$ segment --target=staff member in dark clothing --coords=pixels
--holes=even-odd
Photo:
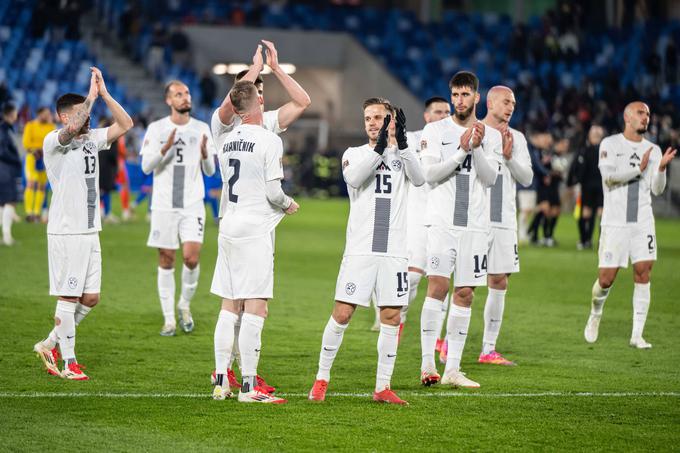
[[[100,199],[103,209],[103,213],[102,220],[107,223],[118,223],[119,219],[112,214],[111,209],[111,195],[115,190],[115,180],[118,170],[118,141],[114,141],[109,149],[100,150],[98,154],[99,160],[99,177]],[[99,123],[99,127],[107,127],[112,123],[110,118],[102,118]]]
[[[14,132],[14,123],[16,122],[18,114],[16,107],[12,103],[7,103],[2,109],[2,120],[0,123],[0,206],[2,225],[2,238],[5,245],[10,246],[14,244],[14,240],[11,233],[11,227],[15,217],[15,211],[14,204],[20,201],[22,168],[22,164],[17,144],[17,139]]]
[[[581,187],[581,211],[578,222],[580,241],[577,245],[578,250],[592,249],[592,236],[595,228],[596,218],[601,216],[603,203],[603,192],[601,175],[598,166],[599,145],[606,132],[601,126],[593,125],[588,132],[586,147],[581,150],[574,161],[574,172],[575,180]]]

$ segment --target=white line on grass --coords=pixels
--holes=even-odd
[[[399,393],[403,396],[423,397],[462,398],[509,398],[578,397],[630,398],[665,397],[680,397],[680,392],[548,392],[526,393],[477,393],[455,392],[429,392],[405,391]],[[59,393],[41,392],[0,392],[0,398],[112,398],[123,398],[140,399],[144,398],[159,399],[181,398],[196,399],[210,399],[210,393],[123,393],[101,392],[63,392]],[[339,397],[362,398],[371,397],[372,393],[329,393],[327,397]],[[281,393],[280,396],[287,397],[306,397],[307,393]]]

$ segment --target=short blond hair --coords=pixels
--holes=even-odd
[[[236,111],[240,113],[247,111],[251,108],[253,103],[257,101],[258,95],[257,89],[254,83],[249,81],[242,80],[235,83],[231,90],[229,95],[231,103]]]

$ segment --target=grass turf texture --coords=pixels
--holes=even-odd
[[[157,252],[145,246],[149,225],[141,221],[105,227],[101,235],[103,254],[102,302],[78,328],[76,352],[93,380],[86,382],[69,382],[47,375],[31,350],[34,343],[45,336],[53,324],[54,300],[48,293],[45,226],[21,224],[14,226],[18,247],[0,247],[0,349],[1,450],[110,450],[244,450],[248,451],[403,450],[670,450],[679,445],[680,395],[677,300],[680,284],[674,274],[680,265],[680,241],[677,221],[657,220],[659,259],[653,271],[651,306],[645,336],[655,347],[647,352],[628,347],[632,318],[632,269],[622,270],[607,302],[597,344],[586,345],[582,332],[588,315],[590,289],[596,275],[596,253],[575,251],[575,221],[563,216],[556,232],[561,245],[554,249],[520,248],[522,272],[511,279],[498,349],[520,365],[512,369],[475,363],[481,346],[485,289],[478,289],[462,367],[482,388],[477,391],[419,387],[419,317],[425,283],[410,312],[393,377],[393,389],[412,404],[407,408],[378,405],[370,400],[375,378],[377,333],[370,332],[374,310],[359,309],[349,327],[334,367],[326,403],[310,403],[305,397],[315,377],[322,331],[331,312],[335,283],[344,244],[347,200],[302,201],[300,214],[283,220],[277,231],[275,295],[264,330],[260,372],[291,402],[275,407],[211,401],[209,375],[213,367],[213,332],[220,301],[208,292],[216,257],[216,226],[207,226],[199,287],[191,306],[197,329],[193,334],[167,338],[157,335],[163,321],[156,291]],[[79,394],[52,398],[44,394]],[[118,399],[101,394],[126,394]],[[176,276],[179,296],[180,264]]]

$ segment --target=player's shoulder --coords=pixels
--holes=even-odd
[[[158,119],[149,123],[147,127],[147,131],[150,130],[155,130],[159,128],[161,128],[166,125],[169,120],[169,116],[166,116]]]
[[[208,130],[210,129],[209,125],[205,122],[196,118],[191,117],[191,126],[196,129],[203,130]]]
[[[487,125],[485,127],[485,137],[487,136],[491,139],[498,140],[502,140],[502,136],[501,132],[497,128]]]
[[[363,145],[352,147],[348,147],[343,154],[343,157],[348,156],[346,157],[351,157],[358,154],[365,152],[368,150],[372,150],[369,145],[370,144],[363,144]]]
[[[526,138],[524,134],[520,131],[514,128],[510,127],[508,127],[509,130],[513,136],[513,139],[516,140],[522,140],[525,142],[526,142]]]
[[[618,134],[613,134],[603,138],[600,144],[600,147],[605,147],[618,144],[621,140],[623,136],[621,133],[616,133]]]
[[[450,117],[445,117],[445,118],[435,121],[426,124],[423,130],[423,133],[431,131],[435,131],[439,132],[446,129],[453,123]]]

